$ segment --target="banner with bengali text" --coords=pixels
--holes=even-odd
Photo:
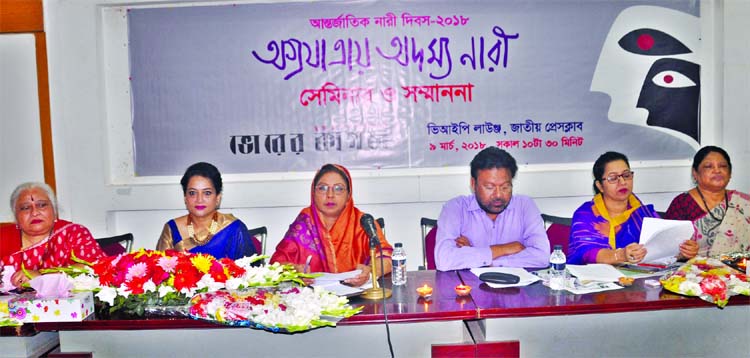
[[[326,163],[339,163],[354,169],[466,166],[478,151],[492,145],[508,150],[520,164],[590,162],[606,150],[622,151],[633,160],[662,160],[691,158],[700,142],[700,51],[699,2],[691,0],[613,1],[574,0],[520,1],[321,1],[317,2],[133,8],[127,11],[135,176],[180,175],[188,165],[198,161],[212,162],[224,173],[311,171]]]

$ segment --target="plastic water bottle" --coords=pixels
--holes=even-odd
[[[403,248],[402,243],[395,243],[394,248],[392,255],[392,274],[391,274],[393,286],[405,285],[407,281],[406,254]]]
[[[567,280],[566,269],[566,257],[562,250],[562,245],[555,245],[553,251],[550,256],[550,271],[549,269],[550,274],[549,287],[553,290],[560,290],[564,289]]]

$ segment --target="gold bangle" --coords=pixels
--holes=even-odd
[[[618,251],[621,249],[615,249],[614,252],[615,261],[617,262],[619,261],[618,256]]]

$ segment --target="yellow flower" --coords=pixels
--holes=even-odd
[[[661,280],[662,285],[667,289],[673,292],[679,292],[679,287],[682,282],[686,281],[686,277],[676,276],[672,276],[665,280]]]
[[[722,276],[726,275],[730,273],[728,269],[722,268],[714,268],[702,273],[701,272],[701,276]]]
[[[212,261],[213,257],[207,255],[199,254],[191,258],[191,262],[197,270],[203,273],[207,273],[212,265]]]
[[[142,248],[138,251],[137,251],[134,257],[134,259],[137,259],[144,255],[148,255],[148,252],[143,248]]]

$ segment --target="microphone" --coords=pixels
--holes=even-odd
[[[364,214],[360,220],[360,224],[364,230],[369,239],[369,244],[370,248],[374,248],[379,246],[380,242],[379,238],[377,234],[377,230],[375,225],[373,216],[369,214]]]
[[[384,299],[389,297],[393,294],[390,289],[378,285],[378,278],[376,274],[376,248],[380,246],[379,238],[377,234],[377,230],[372,215],[364,213],[360,220],[360,224],[369,238],[370,260],[372,287],[363,291],[360,297],[367,299]],[[380,259],[382,268],[382,247]]]

